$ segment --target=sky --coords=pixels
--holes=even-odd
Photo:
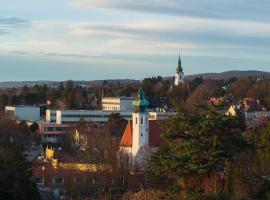
[[[70,79],[77,80],[130,79],[140,79],[153,76],[173,76],[176,70],[178,57],[180,51],[185,75],[213,72],[221,72],[231,70],[253,70],[270,71],[270,0],[264,0],[257,1],[251,0],[130,0],[12,0],[6,1],[0,0],[0,81],[47,80],[57,80],[61,81]]]

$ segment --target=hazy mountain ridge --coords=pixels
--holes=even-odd
[[[212,79],[219,80],[226,79],[224,80],[234,77],[239,78],[243,77],[247,77],[251,76],[252,77],[263,78],[267,79],[270,78],[270,72],[260,71],[255,70],[241,71],[236,70],[232,71],[228,71],[219,73],[208,73],[192,75],[186,76],[186,79],[193,79],[197,77],[201,77],[205,79]]]
[[[234,70],[236,71],[228,71],[220,73],[208,73],[191,75],[185,76],[185,79],[190,80],[195,79],[193,78],[201,77],[204,79],[210,79],[219,80],[226,79],[224,80],[234,77],[239,78],[244,77],[248,77],[250,76],[259,78],[266,79],[270,78],[270,72],[259,71],[253,70],[244,71],[240,71]],[[38,85],[42,85],[46,84],[49,87],[57,87],[60,83],[62,81],[49,81],[44,80],[40,81],[16,81],[0,82],[0,88],[3,88],[22,87],[26,85],[31,86]],[[117,83],[124,84],[137,84],[141,81],[133,79],[132,79],[106,79],[108,80],[104,80],[82,81],[74,81],[75,86],[98,86],[102,85],[104,81],[111,84],[119,84]],[[172,77],[165,77],[165,79],[172,79]]]

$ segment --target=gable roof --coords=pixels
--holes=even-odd
[[[161,135],[162,131],[161,128],[155,120],[149,120],[149,146],[152,147],[158,147],[165,142],[163,140],[161,137]],[[120,146],[125,147],[132,147],[132,136],[133,132],[132,125],[132,121],[129,121],[127,125],[123,135],[121,139]]]
[[[127,126],[126,124],[126,128],[120,142],[120,146],[131,147],[132,147],[132,121],[128,121]]]

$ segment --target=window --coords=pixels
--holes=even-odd
[[[141,124],[143,124],[143,117],[141,117]]]
[[[141,133],[141,137],[143,137],[143,133]]]
[[[54,185],[63,185],[64,183],[64,178],[62,177],[55,176],[57,177],[53,177],[52,181]]]
[[[43,185],[44,183],[44,177],[36,177],[35,180],[36,183],[40,185]]]
[[[135,124],[139,123],[138,122],[138,118],[136,116],[135,120]]]
[[[74,177],[74,182],[78,184],[81,184],[86,181],[82,176],[77,175],[77,176]]]
[[[99,185],[99,183],[100,183],[98,178],[96,177],[95,176],[92,180],[92,184],[95,185]]]

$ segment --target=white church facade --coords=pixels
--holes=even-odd
[[[149,120],[149,115],[146,109],[149,103],[144,97],[142,89],[140,89],[138,97],[133,103],[135,110],[132,114],[132,121],[129,121],[127,125],[121,140],[120,145],[120,149],[126,153],[130,154],[133,164],[144,165],[149,157],[153,151],[157,150],[157,148],[164,142],[161,138],[161,127],[157,124],[156,120]]]

